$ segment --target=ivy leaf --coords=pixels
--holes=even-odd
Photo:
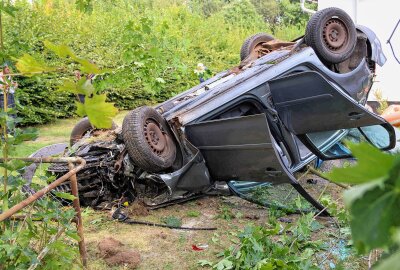
[[[77,111],[78,115],[82,116],[86,114],[88,117],[90,122],[94,127],[103,129],[111,128],[112,124],[112,118],[116,115],[118,110],[114,107],[113,103],[106,103],[106,94],[97,95],[97,94],[92,97],[85,97],[85,101],[84,104],[79,104],[77,101]]]
[[[378,248],[386,247],[390,245],[392,241],[391,236],[389,232],[394,228],[400,226],[400,216],[398,213],[398,208],[400,204],[400,195],[392,186],[386,185],[382,188],[379,184],[372,189],[365,191],[361,197],[353,201],[350,207],[351,220],[350,222],[354,244],[357,249],[360,253],[364,253],[373,249]]]
[[[32,73],[37,73],[54,71],[55,69],[46,65],[43,63],[37,60],[30,55],[28,54],[24,54],[21,58],[17,59],[16,68],[22,73],[27,76],[32,76],[31,72]]]
[[[354,157],[358,158],[355,166],[343,168],[334,168],[330,173],[324,174],[327,178],[335,182],[340,182],[354,184],[359,184],[368,182],[381,180],[388,176],[390,169],[393,167],[396,157],[392,155],[381,152],[380,150],[366,143],[356,144],[349,142],[346,144],[350,149]]]

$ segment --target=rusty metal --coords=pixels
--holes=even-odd
[[[78,185],[77,178],[76,174],[72,174],[70,178],[71,186],[71,192],[74,197],[75,195],[75,197],[73,201],[73,206],[76,212],[76,221],[77,233],[80,239],[78,242],[80,254],[83,266],[86,267],[87,265],[87,253],[84,241],[83,227],[83,223],[81,213],[79,198],[78,191]],[[75,167],[74,166],[71,161],[68,164],[70,171],[73,171]]]
[[[125,147],[124,150],[122,150],[118,157],[116,161],[115,160],[114,168],[117,174],[119,172],[122,167],[122,163],[127,152],[127,150]]]
[[[78,244],[83,266],[87,266],[87,254],[84,242],[83,231],[83,226],[80,208],[76,174],[85,166],[86,162],[83,158],[77,157],[62,157],[60,158],[46,157],[30,158],[12,158],[6,159],[0,158],[0,164],[13,159],[25,161],[25,162],[44,163],[69,163],[69,172],[54,181],[47,186],[33,194],[26,199],[19,203],[15,205],[6,211],[0,214],[0,222],[5,220],[35,201],[39,199],[59,185],[68,179],[71,181],[72,193],[75,197],[73,204],[74,208],[76,212],[76,217],[74,220],[76,223],[78,234],[80,238]],[[74,167],[73,163],[77,163],[80,164],[76,167]]]
[[[8,160],[13,159],[20,160],[28,162],[56,163],[66,163],[70,162],[79,163],[79,165],[47,186],[42,189],[21,202],[15,205],[6,211],[0,214],[0,222],[3,221],[33,202],[37,200],[68,179],[79,171],[85,166],[86,162],[85,160],[79,157],[75,157],[53,158],[47,157],[45,158],[11,158]],[[4,158],[0,158],[0,163],[4,162]]]
[[[145,123],[144,127],[144,134],[147,142],[155,154],[160,155],[164,152],[167,142],[165,137],[166,135],[162,131],[159,126],[155,121],[151,120],[147,120]]]
[[[339,53],[344,51],[346,48],[348,44],[348,30],[345,25],[342,21],[336,18],[331,18],[333,19],[328,20],[325,25],[323,31],[323,39],[325,43],[331,50]]]

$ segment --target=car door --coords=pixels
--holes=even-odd
[[[359,104],[341,89],[340,86],[324,78],[320,73],[312,71],[305,71],[276,79],[269,82],[269,86],[273,104],[278,113],[281,122],[285,128],[295,135],[315,154],[324,159],[343,158],[349,156],[349,152],[339,148],[333,149],[338,142],[343,139],[358,141],[366,141],[383,150],[387,150],[393,148],[395,144],[395,135],[393,127],[382,118],[375,114],[369,111],[363,106]]]
[[[287,176],[276,152],[273,139],[270,133],[265,112],[257,114],[205,121],[185,126],[185,133],[191,143],[199,149],[205,160],[211,176],[214,181],[228,181],[232,180],[251,181],[278,183],[290,183],[291,181]],[[285,156],[284,152],[279,155]]]

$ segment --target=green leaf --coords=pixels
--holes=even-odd
[[[80,103],[82,102],[75,101],[75,104],[77,108],[76,113],[80,116],[82,117],[86,115],[84,104]]]
[[[175,227],[179,227],[183,224],[182,223],[181,219],[178,218],[174,216],[169,216],[164,218],[163,217],[162,222],[163,222],[167,225],[170,226]]]
[[[32,57],[32,56],[28,54],[24,54],[21,58],[17,59],[16,68],[22,73],[27,76],[32,76],[31,72],[32,73],[49,72],[56,70],[53,68],[48,66]]]
[[[77,241],[80,241],[80,238],[76,231],[72,231],[68,230],[65,232],[67,236]]]
[[[343,195],[345,203],[347,207],[350,207],[352,203],[356,200],[360,198],[364,195],[364,193],[378,186],[383,187],[383,180],[379,181],[376,181],[368,183],[358,185],[349,189],[345,191]]]
[[[7,170],[11,171],[15,171],[21,169],[25,167],[27,163],[23,161],[14,159],[10,160],[6,163],[0,163],[0,167],[6,168]]]
[[[400,216],[398,213],[398,209],[400,205],[400,194],[390,186],[386,185],[383,188],[379,185],[363,193],[363,196],[353,201],[350,207],[351,222],[350,222],[354,244],[357,249],[360,253],[364,253],[376,248],[382,248],[390,246],[392,241],[391,236],[389,232],[396,227],[400,226]]]
[[[90,74],[100,74],[104,73],[97,65],[93,63],[86,59],[75,59],[82,67],[81,66],[81,71]]]
[[[85,78],[81,78],[78,82],[74,82],[74,81],[68,79],[64,80],[62,84],[58,87],[58,90],[61,91],[69,92],[75,94],[81,94],[86,96],[90,96],[96,90],[91,82],[91,81]]]
[[[10,4],[6,4],[3,2],[1,2],[0,6],[0,10],[5,13],[13,17],[15,17],[15,12],[19,9],[15,7]]]
[[[72,58],[74,58],[76,57],[74,53],[68,46],[63,44],[61,45],[57,45],[47,40],[43,42],[46,48],[52,51],[58,56],[62,58],[65,58],[69,56]]]
[[[69,193],[61,192],[54,192],[55,195],[60,198],[72,201],[76,198],[75,196]]]
[[[206,266],[212,266],[212,262],[211,262],[207,260],[200,260],[199,259],[198,264],[203,267]]]
[[[324,174],[327,178],[335,182],[340,182],[354,184],[359,184],[371,181],[378,181],[383,179],[388,176],[389,172],[395,161],[396,157],[392,155],[384,153],[367,143],[355,144],[348,142],[347,145],[353,154],[357,159],[357,163],[355,166],[343,168],[334,168],[330,173]]]
[[[375,266],[373,269],[376,270],[392,270],[399,269],[400,255],[400,251],[397,252],[379,262],[379,263],[376,268]]]
[[[85,97],[85,101],[83,105],[77,102],[77,113],[82,117],[85,113],[88,117],[90,122],[94,127],[103,129],[111,128],[112,124],[112,118],[116,115],[118,110],[114,107],[113,103],[106,103],[106,94],[97,95],[97,94],[92,97]]]

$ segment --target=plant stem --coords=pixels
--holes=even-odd
[[[4,48],[3,39],[3,30],[2,17],[2,13],[0,10],[0,48],[2,52]],[[2,2],[3,6],[4,6],[3,0]]]
[[[8,144],[7,140],[8,140],[7,126],[7,122],[6,120],[3,126],[2,133],[4,139],[3,150],[3,155],[4,163],[7,164],[8,154]],[[2,209],[4,213],[8,208],[8,198],[7,193],[8,177],[8,173],[7,168],[4,168],[3,172],[4,182],[4,196]],[[7,95],[7,89],[4,84],[3,87],[3,97],[4,101],[3,102],[4,108],[4,112],[7,113],[7,106],[8,108],[7,100],[8,96]],[[3,230],[5,231],[6,227],[6,223],[3,223]]]

